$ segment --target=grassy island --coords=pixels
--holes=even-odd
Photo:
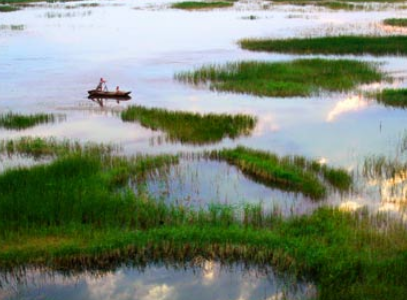
[[[299,192],[315,200],[323,199],[327,194],[327,187],[326,182],[329,182],[332,187],[342,191],[347,191],[351,188],[352,178],[344,169],[334,169],[321,164],[316,161],[310,160],[300,156],[291,156],[280,157],[272,153],[262,151],[258,151],[243,147],[238,147],[234,149],[226,149],[211,152],[210,157],[215,159],[224,160],[233,165],[237,166],[243,173],[256,180],[283,190],[290,191]]]
[[[3,127],[7,129],[15,129],[20,130],[29,128],[35,126],[39,124],[50,123],[55,122],[55,116],[51,114],[46,114],[42,113],[29,115],[16,114],[12,112],[0,115],[0,127]]]
[[[386,19],[382,22],[386,25],[402,27],[407,27],[407,19],[405,18],[388,18],[390,19]]]
[[[139,121],[141,125],[154,130],[161,130],[167,133],[169,139],[175,141],[180,141],[181,143],[200,144],[213,143],[221,140],[226,137],[234,139],[242,135],[248,135],[254,128],[257,121],[255,117],[240,114],[236,115],[218,114],[208,114],[204,115],[196,113],[172,111],[156,108],[147,108],[140,106],[131,106],[121,113],[122,120],[129,122]]]
[[[0,12],[11,12],[16,11],[20,9],[19,7],[10,5],[2,5],[0,1]]]
[[[406,108],[407,106],[407,89],[384,89],[384,90],[376,95],[376,99],[377,99],[379,103],[382,103],[387,106],[391,106],[395,107]]]
[[[219,91],[223,91],[256,95],[260,96],[283,97],[301,96],[304,97],[324,91],[338,92],[350,90],[354,88],[359,84],[380,81],[384,76],[378,71],[376,66],[369,63],[350,60],[303,59],[287,62],[247,62],[229,63],[225,65],[208,65],[194,71],[175,74],[178,80],[196,85],[206,83],[210,83],[210,88]]]
[[[280,39],[246,39],[239,42],[243,49],[254,51],[277,52],[281,53],[302,54],[345,55],[351,54],[360,55],[368,54],[377,56],[384,55],[407,55],[407,36],[389,36],[385,37],[367,36],[333,36],[329,37],[302,38]]]
[[[184,1],[186,2],[181,2],[175,3],[171,5],[172,8],[188,10],[210,9],[219,8],[229,7],[233,6],[234,3],[231,1],[210,1],[206,2],[194,1]]]

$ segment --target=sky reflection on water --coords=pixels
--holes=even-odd
[[[247,269],[240,265],[224,266],[212,261],[204,261],[200,267],[186,267],[176,268],[172,266],[149,266],[143,269],[122,267],[114,271],[99,273],[93,273],[86,272],[71,276],[32,270],[28,270],[17,282],[15,277],[3,274],[1,278],[2,288],[0,292],[0,299],[50,299],[61,300],[65,299],[76,300],[105,300],[112,299],[125,300],[136,299],[140,300],[193,299],[199,300],[212,299],[248,300],[265,299],[273,300],[286,299],[308,299],[315,295],[316,291],[312,284],[281,275],[275,275],[270,268],[261,270],[256,268]]]

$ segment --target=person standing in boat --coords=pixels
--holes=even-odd
[[[106,87],[105,86],[106,81],[102,78],[101,77],[98,86],[97,84],[96,90],[99,91],[104,91],[102,90]]]

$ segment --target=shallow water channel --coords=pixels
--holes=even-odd
[[[239,49],[238,39],[256,37],[299,37],[332,34],[368,33],[393,34],[399,31],[380,25],[383,18],[402,17],[407,11],[398,4],[381,5],[367,4],[365,10],[337,11],[311,6],[273,5],[266,1],[240,1],[232,8],[209,11],[182,11],[169,8],[169,1],[150,0],[118,1],[104,0],[97,6],[81,6],[76,3],[34,3],[19,11],[0,15],[0,112],[36,113],[43,112],[64,115],[63,121],[22,131],[0,129],[0,140],[28,135],[120,144],[126,154],[191,152],[243,145],[284,155],[300,155],[321,160],[356,173],[367,155],[394,155],[394,149],[406,132],[405,120],[407,112],[401,109],[387,108],[363,96],[361,91],[373,91],[386,87],[407,87],[407,59],[399,57],[345,56],[351,58],[381,63],[379,68],[395,79],[391,82],[384,82],[362,87],[355,92],[326,94],[305,98],[271,98],[213,92],[203,87],[188,86],[173,79],[175,72],[191,70],[204,64],[246,60],[286,61],[302,56],[270,53],[254,53]],[[211,268],[174,269],[161,266],[149,267],[142,271],[131,268],[123,268],[96,276],[87,273],[69,277],[30,270],[23,285],[12,280],[0,293],[0,299],[185,299],[278,299],[293,286],[272,273],[244,272],[238,267],[224,269],[215,263]],[[286,214],[306,212],[318,205],[304,197],[271,189],[248,179],[235,168],[219,162],[181,160],[165,180],[153,180],[147,184],[151,193],[168,201],[181,201],[199,206],[216,200],[231,204],[262,202],[267,207],[278,207]],[[168,141],[162,132],[149,130],[136,123],[123,123],[117,113],[131,104],[205,113],[245,113],[257,116],[258,123],[252,135],[203,146],[196,146]],[[381,185],[376,185],[348,195],[333,195],[327,201],[336,205],[354,203],[392,211],[400,208],[393,201],[385,202],[377,192]],[[100,77],[107,79],[110,89],[118,85],[124,90],[132,90],[132,99],[128,101],[92,101],[87,98],[87,91],[96,85]],[[298,291],[306,293],[306,284],[300,284]]]

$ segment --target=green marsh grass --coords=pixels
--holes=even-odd
[[[384,89],[384,90],[376,95],[375,96],[378,102],[383,104],[386,106],[405,108],[407,107],[407,89]]]
[[[321,164],[316,161],[310,160],[300,156],[291,156],[280,157],[272,153],[268,152],[254,150],[240,146],[234,149],[225,149],[211,152],[209,156],[213,159],[225,160],[230,164],[237,166],[244,174],[268,185],[276,187],[283,190],[297,192],[301,193],[315,200],[320,200],[327,196],[327,181],[332,186],[342,192],[350,190],[352,183],[352,177],[344,170],[339,168],[335,169]]]
[[[35,125],[55,122],[55,116],[51,114],[37,113],[39,114],[24,115],[10,112],[5,114],[0,115],[0,127],[3,127],[7,129],[16,129],[20,130],[25,129],[36,126]]]
[[[8,5],[1,5],[0,3],[0,12],[13,12],[19,10],[20,8],[16,6]]]
[[[318,288],[318,299],[403,299],[407,290],[407,280],[404,274],[407,263],[405,248],[407,244],[407,232],[403,224],[386,222],[387,229],[386,233],[377,229],[373,220],[385,220],[379,216],[372,218],[361,212],[349,213],[327,208],[321,208],[309,216],[292,217],[287,221],[275,216],[264,215],[264,221],[260,226],[244,225],[243,220],[229,217],[227,223],[219,217],[228,213],[217,213],[214,218],[210,212],[199,212],[192,215],[179,208],[171,211],[165,207],[150,205],[144,219],[161,221],[147,223],[145,229],[131,230],[120,228],[112,228],[108,230],[86,227],[51,228],[47,231],[36,229],[29,229],[17,237],[9,233],[0,247],[0,265],[4,266],[32,262],[67,270],[104,268],[115,267],[123,262],[144,265],[150,262],[191,262],[197,257],[220,261],[224,263],[241,262],[273,266],[278,270],[288,272],[300,278],[304,277],[315,282]]]
[[[315,282],[318,288],[318,299],[404,299],[407,292],[407,279],[405,272],[407,265],[407,231],[405,224],[379,215],[368,214],[365,210],[345,212],[330,208],[320,208],[310,215],[294,216],[284,219],[278,214],[265,212],[261,205],[211,205],[207,208],[195,209],[177,205],[166,205],[144,193],[135,194],[127,188],[127,183],[133,179],[137,182],[155,170],[177,162],[177,157],[171,156],[125,158],[104,153],[103,146],[100,152],[90,154],[83,150],[66,150],[51,163],[32,167],[8,170],[0,174],[0,266],[2,270],[25,265],[44,266],[61,270],[81,270],[114,267],[122,263],[145,264],[152,262],[190,262],[197,258],[217,260],[225,263],[240,262],[274,266],[278,270],[288,272],[300,278],[304,277]],[[279,158],[285,164],[289,163],[297,167],[320,172],[322,166],[301,157]],[[264,161],[277,159],[269,154],[240,148],[240,153],[251,154]],[[230,157],[236,156],[236,150],[224,150],[229,152],[221,154]]]
[[[221,8],[234,6],[232,1],[209,1],[205,2],[199,1],[183,1],[185,2],[180,2],[172,4],[171,7],[172,8],[189,10],[206,9]]]
[[[199,144],[213,143],[221,140],[226,137],[234,139],[242,135],[249,135],[254,128],[257,122],[256,118],[248,115],[239,114],[235,115],[219,114],[203,114],[186,112],[172,111],[156,108],[147,108],[140,106],[131,106],[121,113],[121,117],[123,121],[130,122],[138,121],[142,126],[155,130],[161,130],[165,132],[170,140],[179,141],[182,143]]]
[[[71,148],[70,144],[50,145],[46,148],[54,148],[59,154],[53,162],[28,168],[9,169],[0,175],[0,228],[19,231],[34,226],[45,227],[79,225],[91,224],[95,226],[104,227],[112,225],[123,226],[132,221],[131,213],[137,213],[134,200],[134,196],[127,187],[131,179],[136,182],[143,179],[150,170],[155,170],[160,167],[177,162],[177,156],[158,156],[153,158],[147,156],[128,158],[110,155],[105,146]],[[41,142],[47,145],[47,140]]]
[[[407,27],[407,19],[405,18],[388,18],[390,19],[386,19],[382,22],[386,25],[402,27]]]
[[[274,52],[296,54],[313,54],[336,55],[349,55],[347,54],[363,55],[368,54],[377,56],[384,55],[407,55],[407,36],[384,36],[380,37],[372,36],[358,36],[335,36],[325,37],[303,38],[279,39],[247,39],[240,41],[241,48],[254,51]]]
[[[335,1],[317,1],[313,3],[315,4],[314,5],[320,6],[328,8],[332,10],[353,10],[358,8],[359,6],[356,5],[352,3],[347,2]],[[363,9],[363,7],[359,7],[362,9]]]
[[[210,88],[219,91],[223,91],[256,95],[260,96],[283,97],[301,96],[304,97],[324,91],[328,91],[337,92],[351,90],[359,84],[375,82],[382,80],[384,76],[377,70],[377,66],[371,63],[347,60],[305,59],[300,59],[289,62],[247,62],[229,63],[225,65],[208,65],[194,71],[179,73],[175,75],[178,80],[196,85],[204,83],[210,83]]]
[[[0,152],[9,155],[24,155],[36,158],[47,157],[60,157],[69,155],[73,153],[95,155],[110,155],[115,152],[117,153],[120,149],[119,147],[111,144],[81,143],[77,141],[65,140],[59,140],[55,138],[45,138],[28,136],[30,137],[24,137],[14,140],[4,140],[0,141]]]
[[[0,30],[6,30],[19,31],[23,31],[25,29],[25,25],[0,25]]]
[[[282,3],[287,4],[288,4],[300,6],[305,6],[312,5],[320,7],[324,7],[328,8],[332,10],[349,10],[364,9],[363,5],[345,1],[318,1],[296,0],[298,1],[295,0],[291,1],[285,1]],[[277,1],[276,3],[280,2],[281,1]]]

